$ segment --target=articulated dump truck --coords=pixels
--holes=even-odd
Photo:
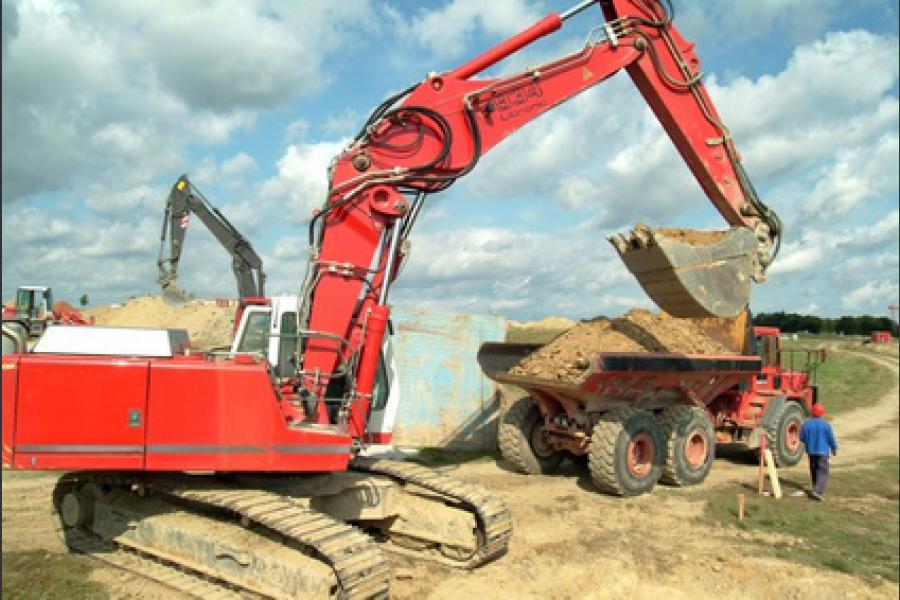
[[[481,347],[478,358],[482,371],[494,381],[519,387],[528,394],[511,405],[499,426],[499,445],[504,459],[520,472],[531,474],[551,473],[567,457],[587,464],[593,481],[601,491],[617,495],[636,495],[650,492],[659,481],[681,486],[703,483],[712,468],[717,443],[739,443],[758,449],[761,437],[766,435],[779,466],[794,466],[801,458],[800,427],[817,399],[815,369],[825,357],[821,350],[784,351],[777,327],[753,327],[746,354],[694,354],[651,352],[595,352],[563,377],[532,376],[515,367],[542,348],[536,344],[488,343]]]

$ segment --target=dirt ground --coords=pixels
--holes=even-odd
[[[647,310],[633,309],[621,317],[612,320],[601,318],[579,323],[549,343],[525,358],[509,371],[514,375],[564,381],[576,381],[582,377],[589,366],[589,357],[598,352],[655,352],[689,354],[730,354],[735,352],[708,333],[706,329],[692,320],[672,318],[664,313],[654,314]]]
[[[435,565],[396,557],[392,591],[395,598],[600,598],[718,598],[725,596],[748,598],[897,598],[898,584],[887,582],[873,585],[853,576],[781,560],[760,551],[752,542],[785,543],[802,551],[803,540],[781,535],[727,529],[701,518],[707,505],[702,492],[754,483],[757,471],[745,462],[719,459],[702,490],[660,486],[649,496],[622,499],[596,493],[585,470],[569,464],[556,476],[531,477],[509,472],[502,464],[489,460],[445,467],[457,477],[482,484],[504,497],[513,514],[515,531],[508,555],[473,572],[459,572]],[[559,346],[595,347],[622,351],[729,352],[724,342],[704,334],[703,329],[644,311],[633,311],[624,319],[586,323],[539,322],[534,326],[549,328],[576,325],[571,337],[561,336]],[[51,554],[65,551],[54,529],[49,500],[55,475],[3,472],[2,544],[4,552],[42,551]],[[136,298],[118,307],[104,307],[87,311],[102,325],[187,328],[196,348],[228,345],[233,309],[196,301],[180,307],[170,306],[157,297]],[[834,473],[864,468],[878,456],[897,456],[900,443],[898,392],[896,388],[873,405],[842,414],[832,421],[843,445]],[[102,565],[88,558],[78,558],[91,565],[91,579],[107,589],[111,598],[177,598],[171,590],[133,573]],[[897,372],[896,353],[859,352]],[[575,376],[586,357],[562,352],[551,358],[565,367],[576,363]],[[806,475],[802,466],[782,471],[782,477],[803,481]]]
[[[405,558],[396,558],[392,589],[394,598],[592,598],[719,598],[723,597],[812,599],[849,598],[898,598],[898,585],[885,581],[873,585],[853,576],[778,559],[759,550],[759,542],[786,544],[802,552],[803,540],[782,535],[727,529],[700,518],[705,508],[704,493],[743,483],[752,488],[756,477],[756,468],[740,461],[718,459],[703,489],[658,486],[651,495],[634,498],[618,498],[596,493],[585,470],[569,464],[556,476],[531,477],[510,472],[494,461],[465,463],[445,468],[458,477],[485,485],[505,498],[513,514],[515,530],[508,555],[473,572],[459,572],[429,563],[414,563]],[[55,478],[47,475],[3,472],[3,552],[41,550],[54,553],[63,551],[52,526],[48,497]],[[832,422],[843,446],[834,468],[835,478],[850,470],[863,469],[877,456],[896,456],[900,442],[898,392],[897,387],[871,406],[839,415]],[[133,574],[102,566],[93,569],[91,578],[107,587],[111,598],[174,598],[171,591]],[[806,480],[802,465],[781,471],[782,479]],[[868,354],[869,358],[881,362],[897,373],[897,359]]]

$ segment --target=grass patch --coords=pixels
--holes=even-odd
[[[17,600],[40,600],[60,598],[76,598],[80,600],[107,599],[109,594],[100,584],[89,581],[91,567],[84,558],[68,554],[48,553],[44,551],[28,551],[26,552],[3,552],[2,557],[2,595],[4,599]]]
[[[832,352],[826,361],[817,369],[816,380],[819,390],[819,398],[831,415],[873,404],[892,389],[896,382],[896,377],[891,370],[864,357],[844,352]]]
[[[437,447],[423,447],[418,449],[418,453],[408,460],[429,466],[440,466],[452,464],[458,464],[470,462],[484,462],[493,461],[499,459],[499,452],[495,451],[482,450],[453,449]]]
[[[833,472],[829,482],[825,503],[818,503],[808,498],[789,495],[801,485],[809,485],[806,481],[782,480],[785,496],[780,500],[757,496],[754,491],[746,488],[741,489],[747,496],[744,521],[737,521],[736,489],[706,491],[708,502],[705,517],[719,522],[727,528],[784,535],[803,539],[802,546],[779,542],[751,542],[763,551],[784,559],[847,573],[873,583],[881,578],[894,582],[898,582],[898,533],[898,484],[900,464],[896,456],[874,461],[871,468]]]

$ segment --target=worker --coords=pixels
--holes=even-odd
[[[831,425],[824,419],[825,409],[821,403],[815,403],[812,408],[812,417],[805,422],[801,428],[800,437],[808,455],[811,480],[813,488],[810,495],[814,500],[822,501],[829,474],[829,455],[836,456],[838,446]]]

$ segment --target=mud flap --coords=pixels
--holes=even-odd
[[[746,308],[749,302],[751,278],[755,271],[755,257],[759,246],[754,232],[747,228],[736,228],[723,232],[712,232],[689,230],[655,229],[639,225],[627,235],[617,235],[610,238],[626,266],[635,276],[646,293],[661,309],[675,317],[733,317]]]

